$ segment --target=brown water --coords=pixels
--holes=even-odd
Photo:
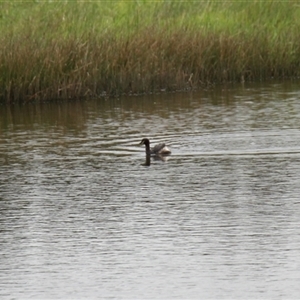
[[[260,84],[229,86],[192,94],[180,94],[64,103],[0,107],[0,299],[141,298],[258,299],[298,299],[300,294],[300,105],[300,87],[298,83]],[[152,158],[150,166],[145,166],[145,150],[137,145],[143,137],[148,137],[155,142],[166,141],[173,153],[166,161]]]

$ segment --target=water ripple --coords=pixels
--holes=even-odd
[[[8,108],[0,108],[0,210],[1,250],[0,295],[2,299],[27,298],[101,298],[202,298],[209,299],[234,298],[282,298],[297,299],[300,292],[299,287],[299,200],[300,149],[299,128],[299,90],[298,85],[270,84],[265,86],[236,87],[226,90],[203,91],[199,94],[184,94],[116,100],[112,104],[98,100],[81,103],[80,108],[68,104],[50,105],[35,118],[28,107],[10,112],[15,115],[12,122],[6,118]],[[137,145],[144,136],[154,142],[165,142],[172,148],[172,155],[165,160],[152,158],[149,165],[145,164],[144,148]]]

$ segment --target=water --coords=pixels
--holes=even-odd
[[[284,83],[254,84],[223,87],[192,94],[175,94],[93,101],[0,107],[0,299],[36,299],[139,298],[258,299],[298,299],[300,294],[300,231],[300,140],[299,136],[300,116],[300,89],[297,83]],[[173,153],[166,160],[152,159],[149,167],[145,165],[144,149],[136,146],[144,136],[156,142],[166,141]]]

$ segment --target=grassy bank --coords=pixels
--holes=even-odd
[[[298,77],[300,72],[300,5],[294,1],[198,1],[194,2],[164,1],[100,1],[87,3],[71,1],[50,2],[0,2],[0,102],[13,102],[107,96],[197,88],[207,84],[234,81],[261,80],[269,78]]]

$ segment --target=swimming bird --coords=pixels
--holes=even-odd
[[[167,155],[171,154],[171,152],[169,148],[164,144],[166,143],[161,143],[156,145],[152,148],[150,148],[150,142],[148,138],[143,138],[141,142],[140,141],[140,145],[143,145],[144,143],[145,147],[146,155],[148,156],[153,155],[151,156],[158,155],[156,156],[163,155]]]

